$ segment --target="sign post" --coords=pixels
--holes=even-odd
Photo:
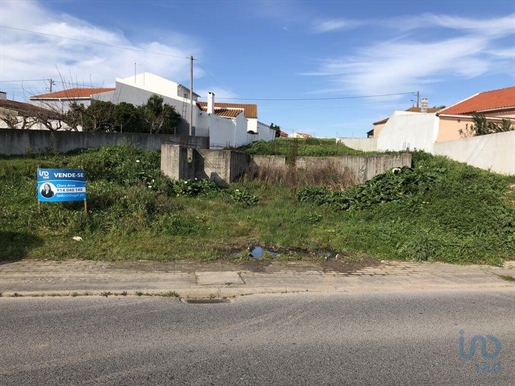
[[[40,212],[41,202],[56,202],[79,201],[84,201],[84,210],[87,215],[86,186],[86,176],[84,170],[80,169],[49,169],[37,168],[37,187],[38,207]]]

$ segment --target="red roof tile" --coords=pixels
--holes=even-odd
[[[501,110],[512,108],[515,109],[515,86],[491,91],[483,92],[477,94],[440,111],[438,115],[442,114],[457,115],[470,115],[476,112],[481,112]]]
[[[94,94],[102,93],[116,90],[113,88],[72,88],[68,89],[45,94],[37,95],[30,97],[31,100],[44,99],[54,99],[65,98],[69,99],[78,98],[90,98]]]
[[[414,106],[404,111],[411,112],[416,112],[421,113],[421,107],[416,107]],[[390,117],[388,117],[376,122],[373,122],[373,126],[385,123],[389,120]],[[427,113],[435,113],[441,110],[441,108],[427,108]]]
[[[246,118],[257,118],[257,104],[246,104],[224,103],[219,103],[215,102],[215,110],[224,108],[230,110],[235,109],[239,110],[243,110]],[[203,111],[207,111],[207,102],[197,102],[197,104]],[[215,113],[216,115],[216,110]]]
[[[58,114],[54,111],[37,106],[27,103],[9,100],[0,100],[0,109],[4,109],[16,111],[17,114],[23,116],[27,116],[41,114],[46,114],[51,115],[55,114],[57,116]]]

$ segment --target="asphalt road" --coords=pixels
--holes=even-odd
[[[311,385],[515,385],[515,291],[501,290],[357,294],[248,296],[223,304],[186,304],[175,298],[132,297],[0,298],[0,385]],[[472,340],[477,340],[473,359],[464,359],[471,354]],[[481,351],[481,340],[486,341],[485,352]],[[460,355],[460,336],[463,346]]]

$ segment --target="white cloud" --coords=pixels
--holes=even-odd
[[[320,19],[313,22],[312,28],[314,32],[321,33],[330,32],[339,30],[350,29],[355,28],[361,25],[361,23],[353,20],[338,19],[320,20]]]
[[[127,38],[122,31],[92,24],[67,14],[50,13],[40,2],[30,1],[12,1],[2,2],[0,13],[0,24],[9,28],[1,28],[0,41],[0,80],[39,79],[52,79],[57,80],[56,90],[63,86],[59,82],[64,81],[65,87],[76,86],[113,86],[117,77],[124,78],[134,73],[134,63],[147,63],[140,69],[179,82],[186,82],[189,78],[189,56],[198,54],[200,50],[191,38],[168,32],[166,35],[168,40],[164,42],[158,42],[138,36],[139,42],[134,42]],[[17,87],[16,99],[21,99],[20,84],[0,83],[3,90],[8,86]],[[44,92],[44,83],[40,82],[30,93]]]
[[[401,92],[408,92],[419,89],[421,85],[437,82],[441,82],[450,77],[471,78],[484,74],[505,71],[508,65],[515,63],[515,52],[509,42],[503,41],[504,36],[515,33],[514,15],[511,16],[511,26],[507,17],[477,20],[455,18],[446,16],[425,15],[414,20],[408,18],[401,29],[405,30],[406,25],[417,25],[417,28],[431,28],[430,33],[425,33],[420,38],[415,34],[397,37],[393,34],[380,41],[357,48],[349,55],[319,61],[318,68],[309,75],[327,76],[331,80],[333,92],[351,92],[357,95],[374,95]],[[448,27],[456,30],[450,38],[445,31]]]

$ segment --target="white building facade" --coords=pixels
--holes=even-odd
[[[258,121],[257,116],[257,105],[230,104],[224,103],[217,104],[214,100],[214,93],[208,93],[208,102],[199,102],[200,95],[193,93],[192,134],[198,136],[210,136],[210,148],[239,147],[258,140],[269,141],[275,139],[275,132],[269,126]],[[181,84],[165,79],[150,73],[143,73],[135,76],[123,79],[116,78],[116,88],[112,91],[91,95],[96,100],[109,101],[116,104],[122,102],[130,103],[134,105],[142,105],[154,94],[163,98],[164,103],[173,106],[183,119],[179,132],[183,134],[189,133],[190,107],[190,90]]]

